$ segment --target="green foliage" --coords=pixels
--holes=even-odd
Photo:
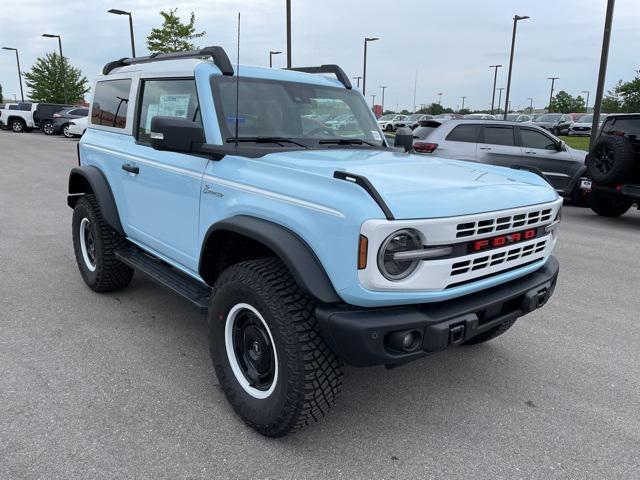
[[[563,113],[580,112],[585,110],[585,102],[583,97],[581,96],[574,97],[565,91],[562,90],[557,93],[555,97],[552,98],[551,104],[548,108],[548,111],[553,112]]]
[[[623,110],[627,112],[640,112],[640,72],[637,72],[635,78],[631,81],[619,84],[617,88],[617,94],[621,97]]]
[[[148,50],[154,53],[166,53],[193,50],[197,48],[190,40],[204,36],[206,32],[204,31],[196,33],[195,28],[195,14],[191,12],[189,23],[182,23],[176,14],[177,8],[166,12],[161,10],[160,15],[164,18],[162,27],[152,29],[147,39]]]
[[[81,101],[89,90],[87,79],[78,68],[72,66],[66,57],[61,58],[57,53],[48,53],[43,57],[37,58],[30,71],[24,74],[27,86],[30,90],[29,95],[30,99],[36,102],[59,103],[67,103],[72,104]]]

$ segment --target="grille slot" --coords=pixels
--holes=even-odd
[[[488,267],[492,267],[504,263],[508,263],[515,260],[543,252],[548,241],[545,239],[538,242],[512,248],[506,251],[499,252],[489,255],[454,263],[451,269],[451,276],[455,276],[477,271]]]
[[[526,227],[535,226],[551,220],[552,209],[548,208],[540,210],[536,210],[526,213],[481,220],[477,222],[467,222],[456,225],[456,238],[461,238],[489,234],[521,227]]]

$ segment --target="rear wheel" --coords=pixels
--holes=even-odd
[[[46,135],[53,135],[55,132],[54,126],[52,122],[50,121],[45,121],[41,126],[41,127],[43,131]]]
[[[588,196],[587,199],[588,204],[593,211],[599,215],[607,217],[619,217],[628,211],[632,205],[633,201],[624,199],[619,197],[611,196],[593,190]]]
[[[73,138],[74,136],[69,130],[70,126],[69,124],[65,124],[62,129],[62,134],[67,138]]]
[[[10,123],[10,127],[13,132],[17,133],[21,133],[25,131],[26,127],[25,122],[21,119],[12,119]]]
[[[126,240],[109,226],[103,219],[95,195],[83,195],[76,203],[73,214],[72,227],[72,235],[75,255],[80,272],[86,284],[93,290],[97,292],[107,292],[119,290],[129,285],[133,275],[134,270],[115,259],[115,250],[126,246]]]
[[[217,280],[212,293],[209,314],[210,351],[218,379],[227,398],[234,409],[247,424],[262,434],[271,437],[281,437],[300,427],[317,421],[329,411],[338,396],[342,380],[342,365],[322,338],[314,314],[315,302],[299,288],[282,262],[275,258],[262,258],[233,265],[223,272]]]

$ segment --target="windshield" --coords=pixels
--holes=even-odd
[[[345,88],[275,80],[243,77],[239,82],[240,86],[238,108],[238,136],[240,140],[260,137],[292,139],[308,146],[317,146],[321,144],[320,140],[332,141],[344,143],[351,140],[355,143],[360,141],[373,143],[376,147],[384,145],[384,140],[369,108],[359,94]],[[230,143],[234,142],[236,117],[236,77],[223,77],[212,78],[212,88],[223,139]]]
[[[392,120],[395,116],[395,114],[389,114],[381,116],[378,120]]]
[[[422,116],[419,114],[411,114],[413,115],[409,115],[404,119],[407,120],[417,120]]]
[[[577,122],[582,123],[591,123],[593,120],[593,115],[589,114],[591,115],[585,115],[581,117],[577,120]]]
[[[552,122],[556,121],[560,119],[562,115],[560,114],[544,114],[536,118],[536,121],[541,122]]]

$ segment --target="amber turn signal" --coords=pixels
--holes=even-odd
[[[361,270],[366,268],[367,264],[368,239],[366,236],[365,236],[360,234],[359,238],[358,261],[358,269]]]

